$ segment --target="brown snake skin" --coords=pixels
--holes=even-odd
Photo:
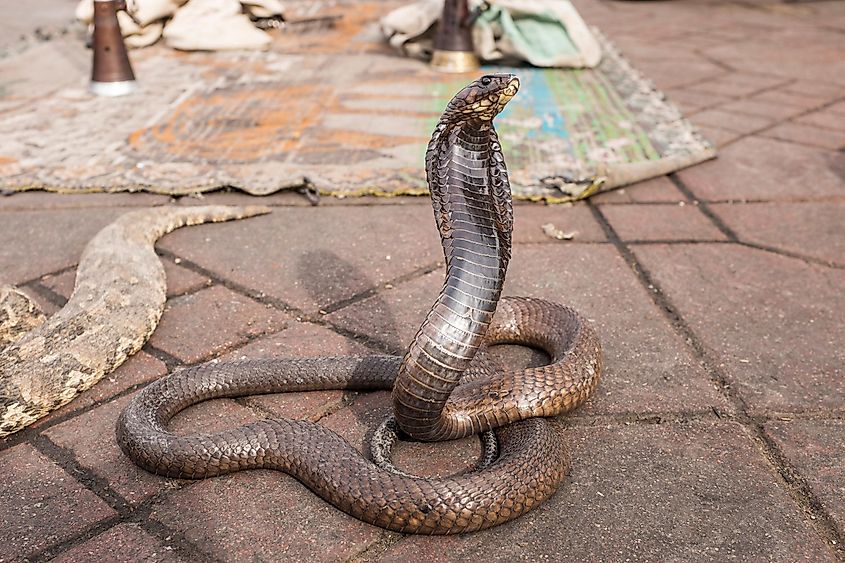
[[[250,468],[274,468],[290,474],[336,507],[366,522],[405,533],[446,534],[475,531],[506,522],[530,510],[555,492],[569,469],[569,456],[559,423],[542,418],[568,412],[584,402],[596,386],[603,365],[599,340],[588,322],[571,308],[534,298],[499,298],[511,249],[512,209],[506,168],[492,120],[516,93],[520,82],[511,74],[494,74],[477,79],[454,97],[436,126],[425,160],[435,215],[448,267],[443,289],[403,359],[387,356],[255,360],[201,365],[173,373],[140,392],[118,419],[117,436],[121,449],[139,465],[152,472],[180,478],[203,478]],[[396,422],[405,433],[420,440],[454,439],[495,428],[500,444],[500,455],[485,469],[444,478],[417,478],[375,465],[334,432],[311,422],[282,419],[262,421],[212,435],[175,436],[165,428],[169,419],[188,406],[207,399],[275,392],[326,389],[392,389]],[[501,343],[516,343],[545,350],[552,360],[548,366],[501,372],[473,359],[480,348]]]

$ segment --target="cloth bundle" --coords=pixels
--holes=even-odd
[[[175,49],[186,50],[267,49],[271,42],[270,35],[255,27],[249,16],[264,18],[282,15],[282,6],[278,0],[126,0],[127,10],[118,12],[118,20],[127,47],[142,47],[151,45],[163,37],[167,44]],[[76,9],[76,18],[83,22],[92,24],[94,11],[93,0],[81,0]]]
[[[507,58],[526,61],[535,66],[550,67],[593,68],[601,61],[601,49],[598,42],[570,2],[565,0],[469,0],[470,10],[483,9],[472,30],[476,54],[484,61],[497,61]],[[420,0],[390,12],[380,22],[382,30],[392,45],[408,56],[424,58],[431,55],[436,22],[442,13],[444,0]]]

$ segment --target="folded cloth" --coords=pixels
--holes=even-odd
[[[127,47],[132,48],[138,48],[150,45],[158,41],[162,35],[164,20],[172,15],[186,0],[127,0],[127,11],[119,11],[117,15],[119,25]],[[78,20],[91,25],[93,24],[94,9],[94,0],[81,0],[77,5],[75,15]]]
[[[486,8],[482,0],[469,0],[470,9],[483,9],[472,30],[476,54],[484,61],[496,61],[506,58],[516,58],[540,67],[592,68],[601,61],[601,50],[597,41],[569,0],[488,0]],[[436,22],[442,13],[444,0],[420,0],[394,10],[380,20],[381,29],[391,44],[408,56],[424,58],[431,55]]]
[[[277,0],[127,0],[127,10],[118,12],[118,21],[127,46],[131,48],[143,47],[154,43],[164,36],[167,43],[174,48],[186,50],[266,49],[271,41],[270,36],[255,27],[249,17],[264,18],[282,15],[282,4]],[[76,10],[76,18],[90,25],[93,21],[93,0],[80,0]]]
[[[254,26],[248,16],[242,13],[240,0],[190,0],[182,9],[178,10],[165,27],[163,34],[166,43],[173,48],[185,50],[267,49],[271,42],[270,36]]]

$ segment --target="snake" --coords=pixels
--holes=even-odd
[[[141,348],[154,331],[163,312],[166,300],[166,284],[164,268],[154,249],[155,240],[182,226],[244,218],[269,212],[268,208],[260,206],[168,206],[126,212],[97,233],[85,246],[77,268],[74,290],[65,305],[47,320],[34,301],[21,291],[10,286],[0,287],[0,437],[20,431],[55,409],[69,402],[113,371]]]
[[[115,435],[122,451],[149,472],[176,478],[201,479],[253,468],[275,469],[289,474],[335,507],[365,522],[401,533],[452,534],[476,531],[507,522],[536,507],[558,490],[572,463],[561,422],[550,418],[582,405],[598,383],[603,363],[599,339],[589,320],[570,307],[541,299],[500,296],[512,246],[513,210],[506,164],[492,120],[518,92],[519,79],[513,74],[485,74],[453,96],[439,120],[426,150],[426,176],[446,262],[446,282],[403,357],[382,355],[303,358],[275,358],[206,363],[178,370],[142,389],[119,416]],[[178,435],[168,430],[168,421],[184,408],[209,399],[268,393],[320,390],[392,390],[393,418],[381,428],[398,428],[405,436],[422,441],[441,441],[494,431],[498,448],[495,457],[474,470],[444,477],[414,476],[376,459],[380,441],[393,442],[388,434],[372,443],[369,457],[329,429],[315,422],[280,418],[261,420],[219,432]],[[520,369],[497,368],[481,353],[498,344],[520,344],[546,351],[550,364]]]

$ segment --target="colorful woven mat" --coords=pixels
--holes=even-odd
[[[477,75],[445,75],[431,71],[425,63],[399,56],[384,45],[375,21],[393,5],[355,3],[328,7],[313,3],[308,15],[316,18],[316,27],[280,31],[269,53],[180,53],[158,46],[130,53],[141,90],[133,95],[113,99],[93,97],[86,92],[89,54],[79,42],[71,39],[39,45],[0,60],[0,188],[15,190],[42,189],[61,192],[144,190],[164,194],[188,194],[232,186],[258,196],[307,183],[324,194],[347,195],[425,194],[423,157],[430,132],[449,98]],[[715,152],[677,110],[598,33],[605,55],[599,68],[586,70],[485,67],[483,71],[513,71],[521,78],[521,91],[497,120],[515,198],[564,201],[669,172],[711,158]],[[320,20],[320,15],[343,18]]]

